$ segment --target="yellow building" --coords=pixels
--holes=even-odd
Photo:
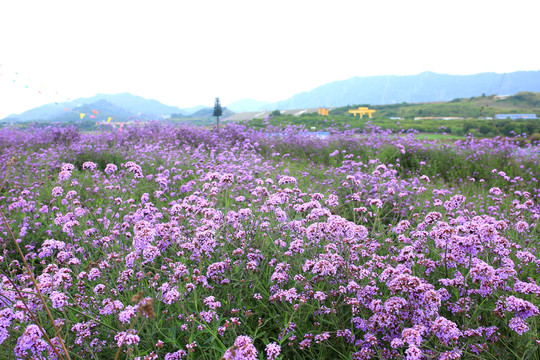
[[[371,117],[372,119],[372,114],[377,111],[375,110],[370,109],[367,107],[360,107],[357,109],[350,109],[349,112],[350,113],[354,114],[355,117],[357,114],[361,117],[359,118],[363,118],[364,115],[368,115],[370,119]]]
[[[326,108],[320,108],[322,107],[318,108],[318,114],[320,115],[324,115],[328,116],[329,114],[328,109]]]

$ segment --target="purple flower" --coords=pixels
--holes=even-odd
[[[208,323],[212,322],[213,318],[214,319],[215,317],[217,322],[219,319],[219,317],[215,311],[211,310],[212,311],[200,311],[200,315],[203,320]]]
[[[402,331],[402,337],[403,341],[410,345],[419,346],[422,341],[422,337],[420,333],[415,329],[411,328],[407,328]]]
[[[459,195],[454,195],[450,200],[445,202],[444,206],[448,212],[449,211],[457,209],[465,202],[466,198],[465,196],[461,195],[457,194]]]
[[[65,181],[69,179],[72,175],[72,172],[70,171],[61,171],[58,176],[59,181]]]
[[[215,297],[213,296],[208,296],[210,297],[206,297],[203,302],[206,305],[211,309],[216,309],[220,307],[221,307],[221,302],[217,301],[215,301]]]
[[[105,285],[103,284],[99,284],[95,286],[93,290],[95,294],[104,294],[105,290]]]
[[[318,291],[316,291],[314,295],[314,298],[320,301],[324,301],[325,300],[327,296],[324,292]]]
[[[431,327],[431,331],[436,335],[443,344],[448,345],[452,342],[456,341],[462,336],[462,332],[460,331],[455,323],[441,316],[439,316],[434,322]]]
[[[454,360],[461,359],[462,352],[463,351],[459,349],[455,349],[453,350],[444,352],[439,355],[439,360]]]
[[[148,193],[144,193],[141,197],[141,203],[143,203],[143,204],[148,202],[150,198],[149,194]]]
[[[270,360],[274,360],[278,357],[281,352],[281,348],[276,342],[272,342],[267,345],[265,349],[267,355],[267,359]]]
[[[63,163],[61,167],[61,171],[72,171],[76,168],[75,167],[73,164],[67,163]]]
[[[291,176],[283,176],[279,179],[278,184],[279,185],[288,184],[292,183],[293,184],[297,184],[297,179]]]
[[[421,360],[422,358],[422,351],[415,345],[410,345],[408,349],[405,352],[405,359],[408,360]]]
[[[117,167],[115,164],[107,164],[104,171],[106,174],[110,175],[117,171],[118,168]]]
[[[324,333],[316,335],[314,338],[317,344],[318,343],[328,340],[330,337],[330,333],[328,332],[324,332]]]
[[[103,307],[99,310],[100,314],[105,315],[109,315],[124,308],[124,306],[122,302],[118,300],[113,300],[109,298],[107,298],[102,301]]]
[[[225,173],[227,174],[223,174],[220,179],[220,183],[229,184],[233,183],[234,181],[234,175],[230,173]]]
[[[518,221],[515,226],[516,231],[520,232],[518,233],[523,233],[529,230],[529,225],[527,222],[523,221]]]
[[[97,268],[92,268],[89,273],[88,275],[88,279],[91,281],[96,279],[100,277],[101,275],[101,271]]]
[[[169,305],[177,301],[180,297],[181,296],[176,287],[173,288],[165,293],[162,297],[162,301],[166,304],[170,304]]]
[[[0,311],[0,344],[2,344],[8,337],[9,339],[9,332],[8,328],[9,328],[14,317],[14,311],[8,308],[6,308]]]
[[[55,308],[61,309],[66,305],[68,305],[68,298],[64,293],[56,291],[53,291],[49,296],[52,302],[52,307]]]
[[[411,225],[409,221],[407,220],[403,220],[398,223],[398,224],[394,229],[395,232],[399,234],[410,228]]]
[[[247,336],[238,336],[235,341],[233,346],[227,350],[223,356],[223,360],[256,360],[258,353],[255,347],[252,343],[252,339]]]
[[[119,332],[114,338],[117,342],[117,346],[119,347],[123,345],[130,345],[134,344],[136,345],[140,342],[140,338],[137,334],[136,336],[137,331],[133,329],[132,329],[127,332]]]
[[[333,194],[330,194],[325,202],[326,205],[330,207],[337,207],[339,204],[339,200],[337,196]]]
[[[302,350],[309,348],[310,348],[312,340],[310,338],[306,338],[308,339],[305,339],[299,343],[299,348]]]
[[[25,330],[22,336],[18,338],[17,343],[14,349],[15,355],[19,357],[29,358],[43,358],[43,352],[48,352],[49,356],[45,356],[45,358],[57,359],[56,355],[54,355],[53,350],[49,344],[44,340],[42,338],[42,333],[37,325],[31,324]],[[30,354],[27,352],[30,351]]]
[[[135,179],[140,179],[144,177],[143,175],[142,168],[138,165],[131,161],[127,161],[123,166],[127,168],[127,170],[133,174]]]
[[[142,254],[143,260],[143,264],[150,262],[152,262],[156,257],[160,255],[160,252],[158,248],[152,245],[147,245],[143,250]]]
[[[125,324],[125,323],[129,323],[132,318],[136,316],[137,310],[137,308],[133,306],[129,305],[123,311],[119,312],[118,316],[120,321]]]
[[[187,354],[186,351],[182,350],[179,350],[173,353],[167,353],[164,358],[164,360],[180,360],[184,358]]]
[[[405,344],[403,340],[399,338],[394,338],[391,342],[390,346],[394,349],[397,349],[401,347]]]
[[[96,167],[97,169],[97,164],[89,161],[88,162],[84,162],[82,166],[82,169],[85,170],[95,171]]]
[[[509,327],[520,335],[521,335],[526,332],[530,329],[526,322],[521,318],[519,317],[514,317],[510,320],[509,325]]]
[[[216,277],[219,275],[224,273],[226,268],[228,267],[227,263],[223,262],[217,262],[208,266],[207,271],[207,275],[209,278]]]
[[[326,260],[320,260],[314,264],[312,269],[311,270],[312,273],[318,275],[328,276],[332,276],[336,275],[337,271],[336,267]]]
[[[530,302],[514,296],[510,296],[505,300],[506,311],[514,312],[515,316],[525,319],[532,316],[537,316],[539,313],[539,308]]]
[[[383,203],[380,199],[374,198],[376,199],[368,199],[368,202],[370,206],[376,206],[378,208],[382,208],[383,204]]]
[[[55,197],[61,196],[63,194],[63,190],[62,187],[57,187],[59,186],[52,188],[52,195]]]

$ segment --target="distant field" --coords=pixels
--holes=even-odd
[[[374,106],[364,104],[341,107],[331,109],[328,116],[323,116],[316,113],[305,112],[298,116],[293,116],[290,112],[276,113],[270,117],[266,112],[266,119],[256,118],[248,121],[249,125],[259,129],[269,125],[281,126],[290,125],[304,126],[308,129],[314,128],[318,130],[334,127],[340,129],[364,129],[372,125],[397,133],[404,131],[413,130],[425,134],[450,134],[449,139],[456,139],[470,134],[481,137],[486,137],[524,135],[530,137],[536,134],[535,138],[540,138],[540,120],[500,120],[488,119],[496,114],[507,113],[532,113],[540,116],[540,93],[520,93],[503,99],[493,96],[483,96],[437,103],[378,105]],[[359,106],[367,106],[376,110],[372,118],[365,117],[361,119],[350,114],[348,110]],[[415,117],[459,117],[464,119],[443,120],[431,119],[414,120]],[[388,117],[397,117],[402,119],[396,120]],[[434,135],[426,135],[435,139]]]

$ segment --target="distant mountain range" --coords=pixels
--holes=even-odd
[[[252,111],[304,109],[322,107],[335,107],[359,104],[381,105],[406,102],[413,103],[448,101],[459,98],[466,98],[483,95],[512,95],[522,91],[540,92],[540,71],[520,71],[505,74],[483,73],[472,75],[448,75],[428,72],[407,76],[385,76],[355,77],[322,85],[310,91],[297,94],[288,99],[272,103],[251,99],[243,99],[228,104],[226,116],[236,112],[247,112]],[[131,117],[160,118],[173,114],[196,118],[211,117],[212,108],[203,106],[181,109],[175,106],[165,105],[156,100],[147,99],[127,93],[113,95],[101,94],[88,98],[82,98],[68,102],[50,104],[38,107],[17,115],[10,115],[6,121],[61,120],[76,119],[82,113],[92,115],[94,110],[98,112],[94,117],[99,121],[111,116],[117,120]]]
[[[251,99],[243,99],[227,104],[227,108],[237,113],[240,112],[245,112],[256,111],[272,103],[270,103],[270,102]]]
[[[185,115],[189,115],[206,107],[199,106],[183,109],[173,106],[165,105],[156,100],[148,99],[128,93],[122,93],[118,94],[99,94],[95,96],[87,98],[81,98],[67,102],[48,104],[27,111],[17,115],[11,115],[3,120],[22,121],[47,120],[56,120],[61,121],[78,119],[81,112],[88,116],[95,116],[96,121],[107,119],[110,116],[118,120],[136,116],[150,118],[159,118],[164,116],[168,116],[174,113]],[[94,115],[94,110],[98,113]]]
[[[258,102],[250,99],[240,100],[228,106],[232,110],[236,110],[236,104],[240,104],[243,111],[281,110],[344,106],[358,104],[380,105],[406,102],[411,103],[449,101],[458,98],[464,98],[482,95],[512,95],[522,91],[540,92],[540,71],[520,71],[505,74],[489,73],[483,73],[472,75],[449,75],[426,72],[409,76],[385,76],[355,77],[345,80],[328,83],[318,87],[310,91],[297,94],[285,100],[272,103],[267,103],[260,106]]]

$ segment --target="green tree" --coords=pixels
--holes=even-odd
[[[478,129],[481,134],[486,135],[490,133],[491,129],[489,126],[482,124],[484,125],[480,125],[479,129]]]
[[[217,120],[217,130],[219,133],[219,118],[222,114],[223,113],[219,98],[216,98],[214,107],[213,116],[216,116]]]

